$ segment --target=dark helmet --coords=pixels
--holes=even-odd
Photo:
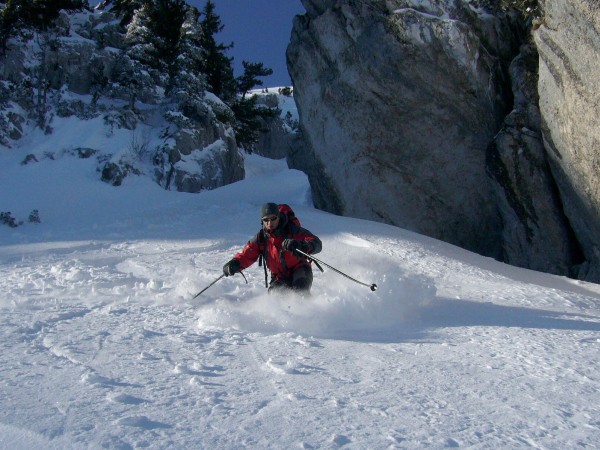
[[[278,205],[275,203],[266,203],[262,206],[261,211],[261,219],[265,217],[271,216],[276,215],[274,216],[279,216],[279,212]]]

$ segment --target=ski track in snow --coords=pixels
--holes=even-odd
[[[37,240],[19,234],[0,245],[0,336],[0,447],[9,449],[88,448],[501,448],[592,448],[600,446],[600,288],[594,285],[510,267],[422,236],[379,224],[327,215],[304,204],[306,180],[281,195],[299,199],[294,207],[305,225],[324,239],[324,251],[317,256],[367,283],[376,282],[380,288],[374,293],[326,269],[325,273],[316,272],[311,298],[266,295],[262,267],[247,269],[248,285],[239,274],[222,280],[193,302],[191,298],[220,275],[222,266],[257,228],[256,210],[262,201],[251,199],[247,182],[198,196],[184,205],[169,201],[158,214],[151,209],[141,217],[124,218],[119,232],[100,227],[94,240],[83,230],[79,238]],[[254,167],[258,186],[277,176],[270,161],[267,171]],[[224,216],[223,202],[242,198],[231,216]],[[167,226],[162,220],[176,212],[177,222]]]
[[[154,447],[270,448],[276,435],[288,446],[435,448],[478,445],[489,448],[575,446],[596,444],[600,427],[597,402],[581,405],[581,398],[598,399],[598,365],[593,362],[600,346],[600,330],[595,299],[529,284],[509,283],[503,276],[434,255],[420,268],[413,253],[427,251],[387,239],[370,243],[396,257],[409,263],[415,273],[379,283],[385,292],[389,283],[420,298],[418,305],[400,308],[383,326],[381,320],[394,312],[384,296],[367,300],[370,291],[343,283],[327,274],[328,286],[320,286],[322,274],[317,274],[313,299],[281,298],[275,307],[261,285],[261,272],[250,275],[250,287],[232,277],[215,286],[208,305],[198,306],[188,301],[194,290],[212,279],[198,268],[212,251],[214,260],[224,260],[228,252],[203,243],[93,243],[27,256],[0,266],[0,288],[4,291],[2,381],[2,423],[31,429],[43,437],[42,445],[124,448]],[[469,295],[466,279],[481,288],[481,277],[490,277],[478,298],[452,299],[434,294],[424,274],[438,272],[442,289]],[[364,251],[369,238],[344,235],[339,239]],[[530,302],[539,293],[543,309],[533,308]],[[371,303],[383,302],[381,317]],[[400,294],[399,303],[415,299]],[[27,397],[10,395],[16,389]],[[348,323],[348,329],[330,329]]]

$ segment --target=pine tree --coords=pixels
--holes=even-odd
[[[137,97],[150,98],[156,99],[158,93],[157,86],[167,87],[174,75],[180,35],[186,12],[189,9],[183,0],[144,0],[143,5],[134,11],[131,20],[127,26],[126,41],[128,45],[127,54],[132,63],[132,73],[125,74],[125,81],[130,87],[130,105],[133,109]]]
[[[136,101],[140,96],[144,99],[153,97],[152,93],[160,79],[162,73],[166,72],[166,66],[160,56],[157,43],[158,37],[154,35],[149,27],[150,15],[152,6],[149,2],[135,11],[133,17],[128,25],[125,40],[128,46],[126,54],[130,62],[127,68],[119,68],[121,77],[121,83],[125,85],[128,91],[129,103],[129,108],[134,111]]]
[[[204,97],[206,86],[206,80],[202,70],[204,66],[204,54],[200,51],[203,37],[203,32],[198,22],[200,12],[195,8],[189,8],[181,28],[180,37],[177,47],[177,57],[173,66],[170,89],[168,93],[181,104],[181,111],[188,117],[196,117],[203,106]]]
[[[189,8],[184,0],[153,0],[149,13],[149,25],[151,30],[156,36],[160,38],[157,42],[157,49],[161,55],[161,58],[169,64],[175,60],[182,26],[186,17],[186,12]]]
[[[238,92],[244,99],[248,92],[255,87],[263,85],[263,81],[258,78],[268,76],[274,73],[272,69],[264,67],[263,63],[252,63],[244,60],[242,63],[245,73],[236,79]]]
[[[60,10],[64,9],[70,11],[81,10],[87,3],[87,1],[81,0],[23,0],[21,8],[22,12],[27,23],[33,25],[37,30],[46,30],[54,20],[58,17]]]
[[[223,30],[224,26],[221,22],[220,18],[215,12],[215,4],[210,0],[208,0],[202,12],[203,18],[200,23],[203,32],[202,47],[205,53],[205,60],[203,71],[205,73],[209,90],[224,101],[232,100],[236,93],[235,80],[232,65],[233,58],[227,57],[226,52],[233,47],[233,43],[228,45],[218,44],[215,39],[215,35]]]
[[[133,16],[128,25],[125,40],[128,46],[128,56],[139,63],[158,69],[161,68],[159,51],[156,47],[156,38],[149,26],[151,10],[151,5],[148,3],[133,12]]]
[[[247,151],[251,153],[263,128],[265,120],[273,117],[279,113],[279,109],[272,109],[265,107],[256,107],[257,95],[247,96],[248,92],[257,86],[262,86],[263,82],[257,77],[262,77],[270,75],[273,73],[272,69],[265,68],[263,63],[251,63],[243,60],[244,73],[236,79],[238,97],[230,105],[235,115],[235,123],[234,127],[237,143]]]
[[[51,27],[52,22],[58,17],[60,10],[77,11],[81,10],[88,5],[87,0],[8,0],[0,13],[0,44],[4,51],[8,38],[12,35],[16,34],[17,31],[26,28],[30,28],[40,31],[44,31]]]
[[[181,26],[180,37],[177,47],[177,52],[178,66],[195,73],[200,73],[205,65],[205,56],[202,50],[202,46],[204,38],[204,33],[199,23],[200,14],[198,10],[192,7],[187,12],[184,20]]]
[[[2,52],[6,51],[6,43],[9,38],[14,32],[17,27],[19,19],[18,4],[18,0],[8,0],[0,13],[0,43],[2,47]]]
[[[121,25],[126,26],[130,23],[133,18],[135,11],[142,7],[147,0],[111,0],[110,3],[112,12],[121,17]]]

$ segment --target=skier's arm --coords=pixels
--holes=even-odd
[[[308,244],[309,248],[307,252],[307,253],[311,254],[315,254],[319,253],[322,249],[322,243],[320,239],[316,236],[309,232],[308,231],[309,234],[305,237],[304,241]]]
[[[258,242],[257,235],[250,240],[248,242],[242,250],[233,257],[240,262],[240,267],[242,270],[250,266],[256,262],[260,254],[260,248]]]
[[[297,249],[309,254],[315,254],[320,252],[322,248],[322,243],[320,239],[309,231],[301,227],[298,232],[294,235],[292,239],[285,239],[283,243],[283,248],[292,252]]]

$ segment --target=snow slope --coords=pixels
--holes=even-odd
[[[390,226],[327,214],[312,207],[307,179],[302,173],[287,169],[285,162],[247,156],[247,180],[197,195],[163,191],[145,177],[129,177],[119,189],[100,182],[93,160],[64,155],[21,166],[24,155],[47,148],[99,147],[99,136],[79,128],[49,144],[51,137],[32,138],[20,149],[0,150],[0,211],[9,211],[24,224],[18,228],[0,227],[0,449],[163,448],[233,449],[250,448],[538,448],[600,447],[600,286],[511,267],[434,240]],[[221,280],[192,302],[192,296],[220,276],[223,264],[258,230],[260,205],[266,201],[289,202],[304,225],[323,240],[322,260],[366,283],[378,283],[376,293],[331,271],[316,272],[311,299],[267,296],[261,267],[247,269],[248,285],[240,275]],[[26,222],[32,209],[39,209],[41,225]]]

